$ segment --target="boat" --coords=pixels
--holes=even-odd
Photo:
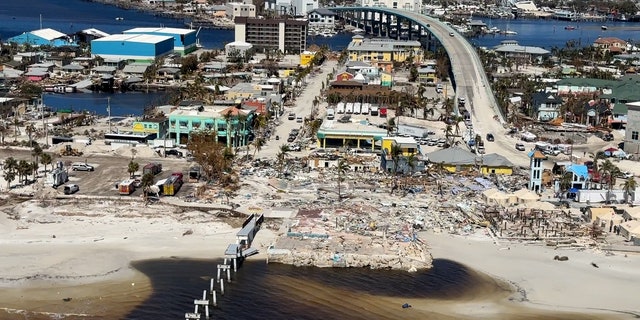
[[[601,28],[601,30],[606,30],[609,28],[605,25],[602,25]]]
[[[564,29],[567,30],[574,30],[577,28],[574,26],[565,26]]]
[[[124,20],[124,18],[122,17],[116,17],[115,20],[120,21]]]
[[[365,30],[359,28],[355,28],[357,29],[352,30],[352,33],[356,34],[360,34],[365,33]]]
[[[517,33],[518,32],[509,30],[506,30],[499,32],[504,35],[517,35]]]

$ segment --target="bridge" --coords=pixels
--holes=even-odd
[[[391,26],[391,17],[395,17],[396,37],[400,37],[401,23],[405,21],[409,26],[408,38],[412,38],[413,26],[418,26],[418,35],[425,31],[434,36],[447,52],[451,63],[452,76],[456,94],[455,105],[457,110],[458,98],[465,97],[469,111],[473,113],[490,113],[489,121],[497,122],[501,125],[505,122],[504,118],[498,106],[490,86],[479,57],[475,49],[466,39],[450,26],[434,18],[410,11],[380,7],[335,7],[330,9],[345,18],[355,21],[366,31],[379,35],[390,35],[389,30]],[[496,116],[498,121],[493,120]]]

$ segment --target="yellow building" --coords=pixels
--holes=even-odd
[[[352,39],[347,48],[349,60],[354,61],[361,61],[374,63],[381,62],[403,62],[412,57],[414,62],[421,62],[423,55],[423,50],[419,41],[406,41],[386,39],[366,39],[360,35],[356,35]]]
[[[450,147],[452,148],[443,149],[427,154],[428,162],[442,167],[442,169],[452,173],[471,170],[477,170],[481,167],[481,172],[486,175],[490,174],[509,175],[513,174],[513,164],[506,158],[498,154],[477,155],[459,147]]]
[[[309,66],[313,58],[315,57],[316,53],[317,52],[305,51],[300,54],[300,66],[305,67]]]
[[[383,137],[381,144],[382,148],[381,161],[381,169],[390,173],[400,173],[419,172],[424,170],[426,163],[426,159],[420,151],[420,147],[414,138],[408,137]],[[402,152],[397,157],[393,155],[393,148],[396,147]]]

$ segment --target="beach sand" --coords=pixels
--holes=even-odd
[[[0,214],[0,316],[4,320],[1,309],[11,314],[25,309],[39,313],[90,314],[97,315],[109,313],[108,319],[118,319],[146,299],[151,290],[149,281],[144,275],[129,267],[132,261],[161,258],[213,259],[222,257],[228,244],[236,242],[235,235],[240,228],[224,222],[213,213],[181,208],[164,204],[145,205],[139,198],[132,201],[86,200],[76,201],[27,201],[21,204],[5,206]],[[253,246],[263,250],[275,235],[268,230],[261,230]],[[118,305],[120,310],[102,310],[107,306]],[[73,298],[65,303],[63,298]],[[239,219],[232,224],[242,223]]]
[[[488,275],[515,285],[520,293],[511,299],[522,302],[523,307],[552,311],[563,311],[590,314],[603,314],[603,319],[613,317],[630,318],[640,314],[640,306],[637,302],[636,294],[640,277],[640,256],[621,253],[610,254],[594,249],[557,249],[537,243],[521,243],[507,242],[495,244],[493,240],[486,235],[485,229],[478,229],[476,233],[465,236],[455,236],[443,233],[423,232],[419,235],[430,245],[434,259],[446,259],[453,260]],[[556,255],[569,257],[568,261],[554,261]]]

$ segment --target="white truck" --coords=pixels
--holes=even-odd
[[[355,104],[354,102],[353,113],[354,114],[360,114],[361,112],[361,104],[360,102],[356,102]]]
[[[345,104],[343,102],[339,102],[336,107],[336,112],[339,114],[343,114],[345,111]]]
[[[345,113],[348,114],[352,114],[353,112],[353,103],[347,103],[346,106]]]
[[[370,108],[370,112],[371,116],[378,116],[379,112],[379,107],[376,105],[372,105]]]
[[[370,103],[363,103],[361,109],[361,114],[365,115],[369,115]]]
[[[333,120],[335,116],[334,109],[327,109],[327,114],[326,116],[327,120]]]

